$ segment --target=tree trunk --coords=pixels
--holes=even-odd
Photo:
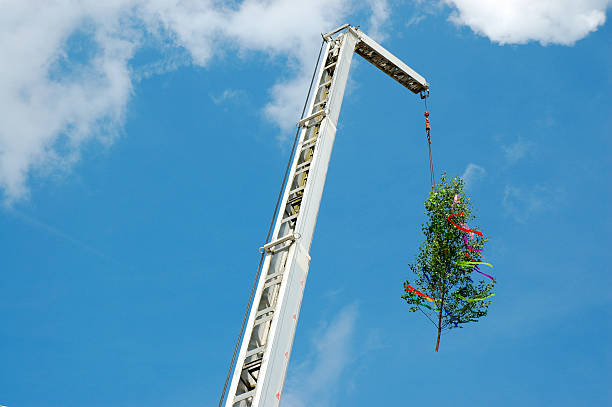
[[[441,327],[442,309],[442,302],[441,305],[440,312],[439,314],[438,329],[436,346],[435,351],[438,352],[441,334]]]
[[[436,346],[435,351],[438,352],[440,339],[441,333],[441,323],[443,307],[444,295],[444,290],[442,290],[442,291],[439,314],[438,326],[438,330]]]

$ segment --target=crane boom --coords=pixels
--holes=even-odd
[[[234,371],[225,407],[268,407],[279,406],[310,262],[309,253],[336,131],[337,124],[353,54],[357,53],[415,94],[429,89],[425,79],[357,28],[347,24],[323,36],[326,43],[313,94],[308,109],[308,115],[297,124],[301,129],[297,146],[270,242],[262,246],[266,254]]]

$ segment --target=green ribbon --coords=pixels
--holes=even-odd
[[[492,294],[486,297],[482,298],[469,299],[460,295],[461,294],[454,294],[458,297],[466,301],[470,302],[481,301],[490,297],[494,296],[496,294]]]

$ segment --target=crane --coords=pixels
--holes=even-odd
[[[309,253],[335,136],[340,111],[353,54],[358,54],[415,94],[427,97],[429,86],[425,79],[356,27],[346,24],[324,35],[324,51],[307,115],[298,122],[299,140],[293,156],[289,176],[284,186],[282,198],[271,238],[262,248],[265,256],[234,370],[225,407],[270,407],[279,406],[311,258]]]

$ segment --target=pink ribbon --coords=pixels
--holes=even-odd
[[[454,197],[454,200],[452,204],[451,205],[451,209],[454,209],[454,205],[461,202],[460,201],[458,194],[457,196],[457,193]]]

